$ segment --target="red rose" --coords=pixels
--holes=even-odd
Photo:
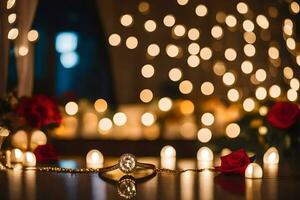
[[[57,105],[54,101],[46,96],[42,95],[36,95],[32,97],[26,97],[22,98],[18,107],[17,108],[17,113],[20,117],[24,119],[26,124],[30,125],[33,128],[40,128],[47,125],[54,124],[58,124],[60,123],[62,118]]]
[[[295,104],[290,102],[276,102],[270,109],[268,113],[267,118],[268,122],[273,126],[277,128],[281,128],[284,129],[289,128],[295,124],[300,113],[300,109],[299,109],[298,105]]]
[[[251,162],[250,159],[246,153],[244,149],[240,149],[229,154],[221,157],[221,166],[215,167],[216,170],[226,174],[237,174],[244,175],[245,171],[247,167],[250,163]]]
[[[36,155],[37,162],[42,163],[46,163],[57,162],[58,160],[58,156],[56,151],[53,146],[54,145],[48,144],[44,145],[39,145],[34,151],[35,157]]]

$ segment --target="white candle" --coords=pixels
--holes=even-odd
[[[247,167],[245,173],[245,177],[248,178],[254,178],[252,179],[258,178],[262,178],[263,174],[263,173],[262,169],[260,165],[256,163],[250,163]]]
[[[11,154],[11,162],[15,163],[19,163],[23,162],[23,156],[24,158],[23,152],[19,149],[15,148],[17,149],[12,149]]]
[[[197,155],[197,160],[203,162],[205,162],[212,161],[214,156],[212,150],[207,147],[202,147],[198,150]]]
[[[31,152],[26,152],[24,155],[23,166],[26,167],[35,167],[36,165],[36,159],[35,155]]]
[[[87,168],[91,168],[95,169],[103,167],[104,158],[101,152],[97,150],[94,149],[89,151],[86,157],[86,162]]]
[[[265,153],[263,159],[264,164],[278,164],[279,162],[279,155],[278,150],[274,147],[272,147],[268,149]]]
[[[175,148],[169,145],[165,146],[161,149],[161,150],[160,154],[162,158],[171,158],[176,157],[176,152]]]

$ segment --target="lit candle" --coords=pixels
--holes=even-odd
[[[171,169],[175,169],[176,167],[176,152],[175,148],[169,145],[162,147],[160,154],[161,156],[161,167],[164,168]]]
[[[89,151],[86,157],[86,164],[88,168],[92,168],[95,169],[103,167],[104,158],[103,157],[102,153],[99,151],[94,149]]]
[[[23,162],[23,156],[24,158],[23,152],[19,149],[15,148],[17,149],[12,149],[11,154],[11,162],[15,163],[19,163]]]
[[[214,158],[213,152],[207,147],[202,147],[198,150],[197,155],[197,160],[202,162],[203,161],[207,162],[209,161],[213,161],[213,156]]]
[[[279,155],[278,150],[274,147],[272,147],[268,149],[265,153],[263,159],[264,164],[278,164],[279,162]]]
[[[250,163],[247,167],[245,173],[245,177],[247,178],[251,178],[253,179],[258,178],[262,178],[263,174],[263,172],[261,166],[256,163]]]
[[[35,167],[36,165],[36,159],[35,155],[31,152],[26,152],[24,155],[23,166],[26,167]]]

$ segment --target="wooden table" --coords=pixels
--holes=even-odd
[[[270,166],[264,166],[264,178],[255,180],[237,176],[225,176],[209,171],[204,171],[199,173],[191,172],[187,172],[175,175],[166,173],[159,174],[150,180],[141,184],[137,184],[137,193],[134,199],[149,200],[159,199],[164,200],[168,199],[173,200],[181,200],[202,199],[207,200],[216,199],[229,200],[250,199],[258,200],[263,199],[300,199],[300,169],[298,164],[290,162],[282,161],[278,167]],[[97,174],[75,174],[44,172],[39,172],[31,170],[8,170],[0,172],[0,199],[24,200],[47,199],[51,200],[68,199],[77,200],[81,199],[86,200],[90,199],[101,200],[125,199],[118,195],[116,186],[101,180]],[[176,162],[178,168],[196,168],[196,161],[189,159],[181,159]],[[74,160],[63,160],[60,165],[72,167],[83,165],[83,161],[79,159]],[[158,165],[160,161],[156,158],[140,158],[146,162],[150,162]],[[117,160],[109,158],[105,165],[109,165]]]

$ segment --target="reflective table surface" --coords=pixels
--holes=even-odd
[[[101,179],[98,174],[77,174],[46,172],[40,172],[33,170],[12,170],[0,171],[0,200],[13,199],[11,200],[26,199],[32,200],[39,199],[71,199],[73,200],[86,199],[104,200],[125,199],[124,196],[128,195],[134,199],[148,200],[159,199],[184,200],[201,199],[205,200],[220,199],[228,199],[232,200],[247,199],[300,199],[300,178],[299,165],[291,162],[283,162],[278,165],[262,165],[264,172],[264,177],[261,179],[246,179],[240,176],[221,175],[215,172],[207,170],[200,172],[193,172],[189,171],[181,174],[159,173],[151,179],[141,183],[137,182],[136,185],[131,180],[123,181],[121,184],[116,181],[115,183],[107,182]],[[72,168],[79,167],[84,167],[84,161],[76,158],[68,158],[59,162],[59,166]],[[197,168],[197,161],[190,159],[180,159],[176,161],[176,169]],[[140,161],[151,163],[157,166],[165,165],[167,167],[174,167],[174,161],[163,163],[157,158],[139,158]],[[107,159],[105,166],[115,163],[118,159]]]

